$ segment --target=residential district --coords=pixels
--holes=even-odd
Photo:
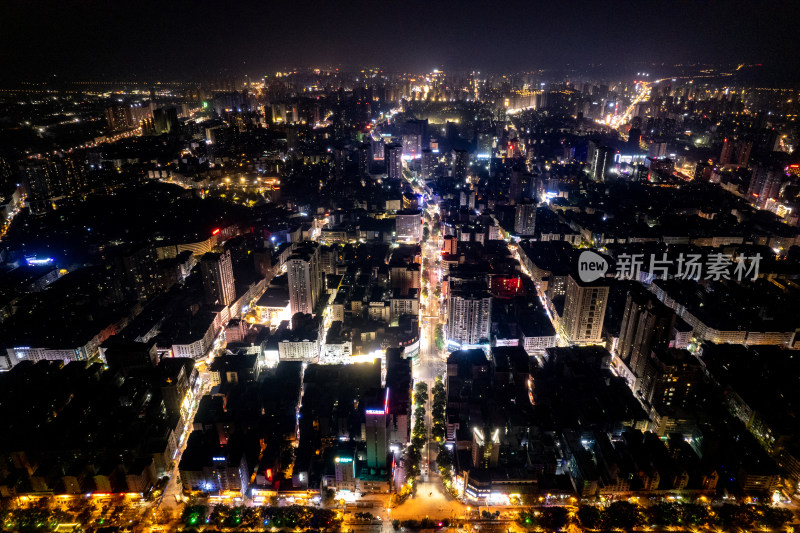
[[[800,139],[798,90],[755,87],[736,77],[752,66],[706,67],[674,66],[665,78],[643,71],[633,79],[610,80],[575,71],[567,79],[548,71],[496,74],[437,70],[398,75],[381,70],[295,69],[254,79],[224,79],[192,84],[85,82],[51,87],[36,84],[0,92],[2,115],[0,282],[0,528],[10,531],[334,530],[479,529],[487,531],[653,529],[725,531],[792,527],[800,493],[800,306]]]

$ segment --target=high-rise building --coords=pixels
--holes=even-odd
[[[347,154],[345,149],[341,148],[334,148],[331,152],[331,170],[333,179],[339,181],[344,179]]]
[[[87,175],[84,161],[76,155],[53,155],[37,159],[31,159],[24,165],[20,167],[22,182],[27,194],[27,201],[32,214],[43,214],[54,197],[67,196],[85,189],[87,185]]]
[[[724,138],[723,144],[719,160],[719,165],[725,165],[730,164],[733,160],[733,156],[734,144],[732,139]]]
[[[405,358],[404,348],[387,348],[386,353],[386,369],[385,386],[388,392],[388,410],[389,452],[401,451],[410,440],[411,434],[412,390],[412,358]]]
[[[428,148],[428,119],[423,120],[409,120],[405,122],[402,127],[402,131],[404,148],[405,155],[415,156],[419,155],[422,149]]]
[[[234,302],[236,296],[232,263],[230,251],[227,250],[223,252],[214,252],[203,254],[201,261],[201,269],[206,299],[208,303],[217,303],[227,306]]]
[[[448,254],[457,254],[457,238],[452,235],[448,235],[443,238],[443,253]]]
[[[648,147],[648,152],[647,157],[655,160],[667,158],[667,142],[652,142]]]
[[[178,467],[183,490],[187,492],[198,491],[221,493],[229,491],[236,491],[244,496],[249,483],[249,472],[244,451],[227,445],[220,446],[220,441],[215,432],[193,431],[189,436],[185,451],[182,455]]]
[[[472,452],[472,462],[474,468],[492,468],[498,466],[500,443],[500,431],[497,427],[496,429],[473,427]]]
[[[122,131],[132,127],[133,117],[132,118],[131,107],[128,105],[113,105],[106,107],[105,112],[108,129],[113,132],[116,131]]]
[[[561,325],[564,335],[570,343],[599,343],[602,339],[602,330],[609,291],[609,287],[601,279],[590,283],[586,283],[570,274],[567,280],[564,309]]]
[[[370,138],[371,153],[373,161],[383,161],[385,157],[385,147],[384,142],[382,138],[378,137],[379,138]]]
[[[421,153],[421,148],[422,140],[419,134],[407,133],[402,135],[403,155],[404,155],[410,158],[418,157]]]
[[[370,143],[364,143],[359,145],[357,149],[358,171],[360,177],[365,177],[369,175],[370,167]]]
[[[429,149],[423,149],[421,159],[421,174],[423,180],[430,180],[434,178],[436,165],[435,154]]]
[[[753,141],[743,140],[738,140],[735,142],[731,139],[725,137],[723,144],[719,160],[719,165],[725,165],[734,163],[742,167],[748,167]]]
[[[356,489],[356,462],[351,454],[338,454],[334,460],[334,488],[338,490],[349,490],[354,493]]]
[[[476,195],[475,191],[469,189],[465,189],[460,191],[459,196],[459,205],[462,206],[467,207],[474,210],[475,206]]]
[[[178,114],[177,108],[173,107],[163,108],[155,109],[153,113],[153,118],[156,130],[158,134],[171,133],[176,133],[179,127]]]
[[[591,177],[596,181],[601,182],[605,181],[613,167],[614,150],[611,148],[603,146],[599,146],[594,152],[594,157],[591,163]]]
[[[600,144],[600,139],[590,139],[587,143],[587,152],[586,163],[589,171],[591,171],[592,165],[595,158],[596,152]]]
[[[448,307],[447,341],[461,347],[476,346],[489,339],[491,320],[491,295],[486,291],[453,290],[449,296]]]
[[[511,171],[509,190],[509,198],[513,204],[514,203],[521,201],[523,197],[524,183],[525,179],[521,168],[515,168]]]
[[[319,248],[317,244],[309,242],[299,246],[286,262],[290,302],[291,315],[298,313],[313,314],[316,305],[319,297],[322,283],[320,271]]]
[[[644,290],[636,290],[630,292],[627,297],[621,325],[617,353],[618,357],[624,361],[635,375],[638,381],[633,390],[640,390],[647,362],[653,349],[660,346],[667,346],[676,320],[675,313],[658,300],[656,296]]]
[[[751,141],[739,140],[736,145],[736,151],[737,165],[743,167],[747,167],[749,163],[751,151],[752,151],[753,142]]]
[[[321,275],[334,274],[339,260],[339,248],[336,246],[321,246],[319,255],[320,265],[319,267]]]
[[[531,236],[535,234],[536,211],[536,204],[534,200],[526,199],[517,204],[515,208],[515,220],[514,229],[516,234],[522,236]]]
[[[747,196],[750,201],[760,208],[764,207],[770,198],[776,199],[779,195],[784,177],[784,173],[782,169],[768,165],[758,164],[753,168]]]
[[[402,178],[402,155],[403,149],[402,145],[394,143],[386,144],[385,151],[385,160],[387,176],[390,180],[396,179],[398,180]]]
[[[109,367],[129,369],[130,368],[146,368],[159,366],[159,356],[156,347],[156,339],[151,339],[146,342],[138,342],[121,338],[121,336],[114,335],[100,347],[101,354]],[[180,399],[176,404],[180,406]]]
[[[106,120],[109,130],[113,132],[122,131],[140,126],[143,120],[152,118],[152,103],[144,104],[138,102],[131,104],[116,104],[108,106],[105,110]]]
[[[47,210],[49,198],[52,196],[51,191],[58,186],[58,177],[54,171],[45,161],[39,160],[31,160],[26,165],[21,168],[22,181],[26,191],[27,197],[27,203],[31,213],[37,215],[45,214]]]
[[[695,168],[694,177],[695,180],[703,180],[708,181],[711,177],[713,169],[713,165],[706,161],[701,161],[697,163]]]
[[[454,149],[452,153],[452,175],[455,182],[462,182],[466,180],[468,164],[468,154],[466,150],[458,149]]]
[[[652,350],[646,364],[639,393],[643,400],[657,407],[687,407],[695,396],[703,374],[701,363],[687,350],[659,347]]]
[[[420,290],[420,265],[415,263],[409,265],[403,264],[390,266],[390,285],[393,290],[397,290],[399,295],[406,297],[411,289]]]
[[[365,412],[365,424],[367,455],[367,466],[371,468],[384,468],[387,466],[388,444],[388,397],[389,389],[381,389],[378,393],[365,400],[366,407]]]
[[[125,245],[113,248],[109,253],[123,286],[121,287],[125,295],[140,300],[145,300],[157,293],[160,287],[157,264],[157,254],[154,246],[150,242],[139,245]]]
[[[493,131],[489,130],[485,131],[480,131],[476,133],[477,139],[476,145],[477,151],[477,157],[487,159],[491,157],[493,149],[494,139]]]
[[[632,127],[629,131],[628,143],[631,148],[639,148],[639,143],[641,139],[641,129],[637,127]]]
[[[302,125],[296,124],[290,124],[286,126],[287,147],[289,151],[293,151],[299,149],[300,143],[304,136],[304,129]]]
[[[395,220],[396,224],[396,237],[398,241],[410,241],[418,244],[422,239],[422,212],[418,209],[412,210],[405,210],[397,211]]]

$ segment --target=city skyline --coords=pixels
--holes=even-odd
[[[128,2],[34,0],[0,6],[0,492],[0,533],[176,532],[371,533],[474,531],[489,533],[656,531],[793,533],[800,525],[800,80],[796,71],[800,42],[793,38],[800,4],[742,2],[441,2]]]

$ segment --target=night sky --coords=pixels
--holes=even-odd
[[[605,1],[577,2],[389,0],[303,2],[299,1],[147,0],[2,0],[0,11],[0,81],[58,79],[63,80],[202,79],[227,73],[257,75],[284,67],[329,64],[348,66],[372,64],[391,70],[428,70],[440,66],[448,68],[476,68],[487,71],[524,70],[596,63],[630,65],[634,62],[757,62],[787,78],[800,79],[800,41],[797,37],[800,3],[795,1]]]

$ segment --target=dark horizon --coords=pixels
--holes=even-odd
[[[554,3],[507,1],[490,7],[480,2],[354,2],[346,3],[322,2],[306,5],[245,1],[229,4],[184,0],[123,2],[34,0],[22,3],[7,3],[0,18],[0,64],[5,82],[37,81],[201,79],[248,74],[255,76],[290,67],[375,65],[389,71],[423,72],[442,67],[449,69],[479,69],[494,72],[564,68],[568,66],[619,65],[621,71],[637,64],[764,64],[756,78],[783,83],[800,82],[800,42],[790,38],[800,14],[800,4],[735,1],[717,4],[691,2],[607,3],[588,2]]]

